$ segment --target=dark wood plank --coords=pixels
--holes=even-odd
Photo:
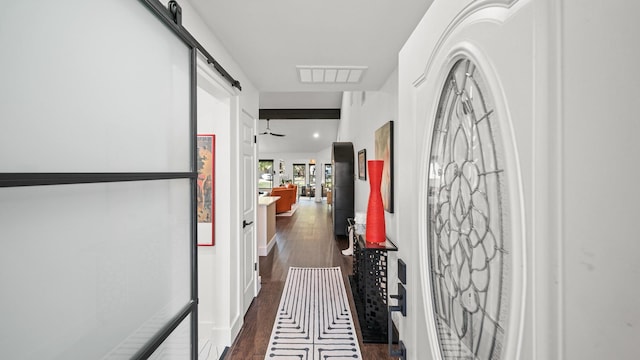
[[[308,119],[341,119],[340,111],[342,110],[338,108],[334,109],[328,108],[330,109],[259,109],[259,119]]]
[[[312,199],[301,198],[298,203],[298,209],[292,217],[277,217],[276,224],[277,233],[276,238],[277,242],[268,256],[260,257],[260,275],[262,279],[262,288],[247,312],[244,325],[225,359],[230,360],[264,359],[287,273],[289,267],[340,267],[343,274],[345,287],[348,295],[362,353],[364,359],[395,359],[388,356],[388,348],[386,344],[364,344],[360,335],[358,320],[347,276],[352,273],[352,257],[342,255],[341,250],[348,246],[348,239],[343,236],[335,237],[333,233],[330,206],[325,203],[317,203]]]

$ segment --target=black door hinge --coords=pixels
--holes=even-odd
[[[258,143],[257,142],[257,137],[258,136],[254,135],[254,144]]]
[[[257,262],[254,262],[254,271],[257,271]]]

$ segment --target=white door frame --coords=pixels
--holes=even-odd
[[[239,205],[240,191],[237,181],[239,173],[238,165],[239,151],[238,139],[239,107],[239,92],[211,68],[200,55],[197,62],[198,87],[225,103],[223,106],[228,106],[228,114],[218,122],[198,130],[216,134],[216,176],[215,215],[215,235],[216,243],[214,247],[199,247],[198,251],[199,265],[199,335],[200,340],[210,340],[213,345],[230,346],[243,324],[242,299],[241,286],[239,282],[240,264],[240,242],[242,234],[240,227],[242,206]],[[226,189],[224,194],[221,189]]]

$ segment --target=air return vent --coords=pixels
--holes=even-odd
[[[354,84],[360,82],[365,72],[369,68],[366,66],[296,66],[298,72],[298,76],[301,83],[318,84],[323,83],[328,84],[335,83],[339,84],[350,83]]]

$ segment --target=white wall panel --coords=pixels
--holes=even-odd
[[[0,286],[3,294],[0,298],[3,320],[0,324],[0,358],[13,359],[97,359],[107,354],[133,333],[138,342],[147,340],[186,305],[190,298],[190,193],[189,180],[160,181],[10,188],[0,189],[0,228],[2,232],[2,250],[0,254]]]
[[[60,2],[27,0],[8,3],[0,14],[0,80],[0,172],[74,172],[189,171],[189,49],[138,1],[95,1],[71,0]]]

